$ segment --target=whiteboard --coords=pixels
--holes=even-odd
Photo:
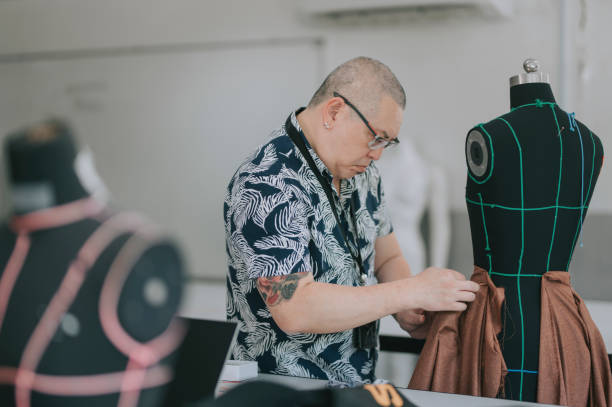
[[[55,58],[47,54],[38,60],[0,63],[0,129],[4,135],[8,129],[51,116],[68,117],[81,141],[92,149],[99,173],[107,185],[117,207],[141,211],[157,222],[177,240],[184,253],[190,275],[194,277],[221,279],[226,272],[225,238],[222,211],[226,186],[240,162],[259,145],[266,142],[271,131],[279,127],[291,111],[306,104],[321,80],[321,44],[314,40],[234,45],[185,50],[168,48],[151,52],[86,54]]]

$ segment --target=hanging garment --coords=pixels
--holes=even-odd
[[[481,285],[475,301],[463,312],[441,312],[436,314],[425,345],[409,385],[410,389],[451,393],[487,397],[504,397],[504,381],[507,371],[498,337],[501,332],[504,295],[503,289],[495,287],[486,270],[476,267],[471,279]],[[541,288],[541,308],[540,349],[537,402],[573,406],[589,406],[593,407],[612,406],[612,374],[603,339],[579,295],[571,288],[569,272],[550,271],[543,274]]]
[[[552,271],[544,274],[542,280],[542,301],[539,374],[537,402],[573,406],[612,406],[612,375],[604,341],[581,298],[571,287],[569,273],[565,272]]]
[[[442,312],[436,313],[425,344],[409,385],[410,389],[492,397],[496,397],[503,389],[504,380],[507,370],[497,337],[502,328],[501,319],[501,308],[504,297],[504,290],[495,286],[484,269],[476,267],[471,280],[481,285],[474,302],[470,304],[465,312]]]

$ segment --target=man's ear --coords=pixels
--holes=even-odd
[[[339,112],[343,106],[344,102],[341,98],[337,97],[333,97],[325,103],[324,107],[322,111],[323,117],[323,122],[328,124],[330,129],[333,127],[337,118]]]

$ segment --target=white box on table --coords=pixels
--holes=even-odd
[[[258,373],[258,366],[256,361],[247,361],[231,360],[227,360],[222,370],[219,380],[222,381],[241,381],[252,378],[257,377]]]

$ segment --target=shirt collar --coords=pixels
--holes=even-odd
[[[300,135],[304,141],[307,148],[312,157],[315,164],[317,168],[326,179],[331,183],[333,179],[332,174],[324,163],[316,153],[305,136],[296,116],[306,108],[302,107],[296,111],[291,114],[291,122]],[[301,158],[303,162],[307,165],[307,161],[301,154],[296,146],[294,146],[295,154]]]

